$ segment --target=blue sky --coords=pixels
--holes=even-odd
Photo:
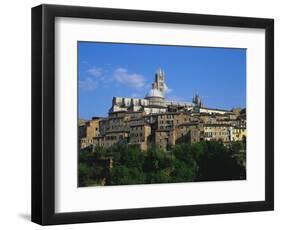
[[[78,42],[78,69],[79,97],[79,118],[89,119],[94,116],[106,116],[111,105],[113,96],[132,97],[143,98],[149,90],[154,79],[155,72],[161,67],[165,73],[165,82],[168,87],[165,96],[168,100],[186,101],[191,102],[194,93],[198,92],[203,100],[204,106],[213,108],[230,109],[234,107],[246,107],[246,49],[217,48],[199,47],[176,46],[145,45],[87,42]]]

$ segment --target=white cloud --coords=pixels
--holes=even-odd
[[[164,93],[167,94],[172,92],[172,89],[170,88],[164,83]]]
[[[94,66],[94,67],[91,68],[87,70],[87,74],[88,72],[91,76],[95,77],[99,77],[103,75],[103,71],[104,72],[102,68],[99,68]]]
[[[141,89],[141,88],[145,87],[145,80],[143,75],[135,73],[129,73],[127,69],[123,68],[119,68],[115,70],[113,74],[114,79],[119,83],[123,84],[129,87],[137,89]]]
[[[88,91],[93,91],[97,88],[98,84],[98,83],[91,78],[87,78],[84,80],[79,80],[79,87],[81,90]]]

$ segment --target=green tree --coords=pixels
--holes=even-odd
[[[219,141],[204,141],[192,144],[184,143],[173,146],[167,151],[161,150],[154,145],[146,151],[141,151],[138,147],[129,145],[125,143],[117,144],[109,148],[97,147],[94,153],[89,151],[82,151],[79,155],[79,186],[102,185],[116,185],[154,183],[186,182],[195,181],[210,181],[244,179],[246,178],[245,161],[246,163],[246,142],[237,142],[226,145]]]
[[[114,166],[110,171],[110,178],[109,185],[119,185],[138,184],[143,184],[145,181],[145,177],[142,171],[136,168],[129,168],[125,166]]]
[[[190,158],[188,162],[186,162],[176,159],[173,164],[173,170],[171,174],[171,182],[190,182],[195,180],[197,173],[198,170],[197,165],[194,159]]]
[[[239,165],[236,159],[226,146],[222,142],[214,141],[206,141],[207,147],[206,152],[202,155],[198,161],[198,165],[199,169],[196,181],[209,181],[230,180],[245,179],[245,169],[243,166]],[[237,146],[233,146],[233,150],[239,147]]]

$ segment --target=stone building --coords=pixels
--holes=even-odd
[[[226,143],[230,142],[231,138],[231,132],[230,128],[231,126],[227,124],[207,124],[207,123],[203,125],[203,134],[204,140],[208,140],[206,141],[212,140],[221,141]]]
[[[202,135],[202,125],[201,123],[197,121],[198,122],[189,122],[181,123],[176,130],[176,144],[183,143],[195,143],[204,140],[201,135]]]
[[[99,122],[101,121],[101,118],[97,117],[93,117],[92,120],[89,121],[79,122],[78,134],[79,138],[79,148],[84,149],[82,148],[86,148],[92,145],[93,145],[93,138],[97,137],[100,135],[99,130],[100,126]]]
[[[228,143],[231,141],[242,141],[246,136],[246,110],[237,109],[229,110],[216,109],[204,107],[203,103],[198,93],[194,95],[192,102],[181,102],[169,101],[165,99],[165,78],[164,71],[159,69],[155,75],[155,79],[151,88],[144,98],[136,98],[114,97],[112,101],[112,105],[106,118],[94,118],[79,127],[79,131],[80,149],[90,147],[94,151],[97,146],[109,147],[119,143],[124,143],[139,146],[141,150],[147,150],[150,146],[155,145],[161,149],[166,150],[171,146],[181,143],[193,143],[205,140],[216,140]]]
[[[131,145],[136,145],[140,147],[140,149],[145,150],[147,150],[151,142],[151,126],[145,122],[143,122],[136,124],[132,124],[130,127],[129,138],[128,143]]]
[[[231,132],[231,141],[244,141],[244,140],[246,137],[246,128],[242,127],[239,127],[235,126],[237,127],[232,127]]]
[[[175,130],[173,129],[166,129],[162,130],[156,130],[155,133],[155,142],[154,140],[155,145],[161,149],[165,150],[168,149],[169,146],[171,146],[175,145]]]

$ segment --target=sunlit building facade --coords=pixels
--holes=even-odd
[[[237,109],[233,110],[226,110],[210,108],[205,107],[198,93],[194,95],[191,102],[182,102],[170,101],[165,99],[165,88],[166,88],[164,71],[160,69],[155,73],[155,79],[149,91],[144,98],[137,98],[115,97],[112,100],[112,105],[108,113],[108,117],[102,118],[94,118],[83,125],[79,125],[79,149],[89,148],[94,151],[97,146],[108,147],[112,146],[118,143],[124,143],[137,146],[142,150],[146,150],[151,146],[156,146],[161,149],[166,150],[179,143],[193,143],[205,140],[214,140],[221,141],[226,144],[233,141],[243,141],[246,137],[246,110]]]

